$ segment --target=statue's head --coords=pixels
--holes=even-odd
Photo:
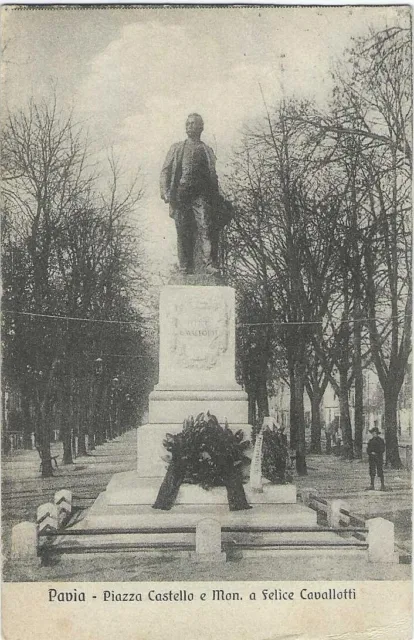
[[[192,113],[187,117],[186,124],[186,132],[189,138],[199,138],[204,128],[204,123],[202,117],[196,113]]]

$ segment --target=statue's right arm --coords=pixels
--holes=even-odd
[[[167,155],[162,168],[160,178],[160,191],[161,197],[165,202],[169,202],[170,198],[171,178],[172,178],[171,174],[175,151],[177,145],[173,144],[167,154]]]

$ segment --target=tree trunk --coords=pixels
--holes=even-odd
[[[354,360],[355,396],[354,419],[354,447],[355,457],[362,460],[363,436],[363,376],[361,354],[361,322],[354,322]]]
[[[354,429],[354,448],[355,458],[362,459],[363,441],[363,381],[362,368],[359,370],[355,369],[355,406]]]
[[[62,416],[62,421],[61,438],[63,445],[63,457],[62,464],[73,464],[72,440],[72,436],[69,417],[65,410]]]
[[[313,393],[311,400],[311,452],[320,454],[322,452],[321,445],[321,429],[320,408],[321,398],[317,393]]]
[[[78,457],[87,455],[86,442],[86,419],[87,409],[85,388],[87,388],[85,384],[84,388],[79,390],[78,397],[79,406],[78,409],[78,449],[77,453]]]
[[[77,445],[78,437],[74,428],[72,429],[71,430],[71,448],[73,459],[76,459],[77,455]],[[71,421],[71,424],[73,424],[73,421]]]
[[[45,478],[52,477],[53,473],[50,442],[50,411],[49,402],[40,409],[40,419],[41,423],[39,431],[40,449],[42,464],[42,477]]]
[[[23,388],[22,399],[23,425],[23,445],[24,449],[30,450],[33,448],[32,443],[32,439],[31,435],[33,431],[30,410],[30,403],[27,388]]]
[[[266,377],[262,372],[257,376],[256,383],[256,390],[257,404],[259,425],[263,424],[263,419],[265,416],[269,416],[269,408],[267,388]]]
[[[60,433],[63,446],[63,457],[62,464],[73,464],[72,438],[71,419],[71,399],[72,401],[71,390],[72,371],[69,367],[64,370],[69,372],[68,375],[63,377],[62,383],[63,387],[61,396],[62,400],[61,421],[61,428]]]
[[[398,439],[397,435],[398,433],[397,411],[398,403],[398,394],[396,395],[393,389],[387,389],[384,393],[385,410],[384,411],[384,425],[386,449],[386,463],[390,465],[393,468],[398,469],[403,467],[399,454]]]
[[[361,276],[362,271],[361,258],[361,253],[358,246],[358,212],[356,178],[356,163],[352,170],[351,193],[352,197],[351,220],[352,229],[351,240],[351,254],[354,267],[353,280],[353,296],[354,302],[353,317],[355,321],[353,324],[353,367],[355,390],[354,419],[354,453],[356,458],[362,459],[363,433],[364,410],[363,409],[363,379],[361,345],[361,332],[362,328],[361,319],[361,303],[362,299]]]
[[[99,377],[93,381],[93,405],[91,418],[89,422],[88,433],[88,446],[89,450],[94,450],[96,445],[102,444],[105,440],[103,430],[102,410],[103,410],[102,404],[103,382],[101,377]]]
[[[349,408],[348,389],[347,370],[342,368],[339,372],[340,381],[339,390],[340,416],[340,424],[343,440],[343,457],[348,460],[353,460],[353,448],[352,431]]]
[[[256,398],[254,393],[250,387],[248,391],[247,390],[248,396],[248,421],[250,425],[255,426],[257,417],[256,416]]]
[[[87,455],[86,444],[86,439],[85,426],[83,422],[81,421],[79,425],[78,447],[78,451],[77,453],[78,457]]]
[[[297,448],[298,438],[298,423],[296,417],[296,405],[295,382],[295,374],[293,366],[289,372],[290,401],[290,448],[295,449]]]
[[[90,451],[94,450],[97,443],[96,440],[96,436],[98,424],[97,408],[96,399],[95,395],[92,405],[91,410],[89,415],[87,431],[88,431],[88,450]]]
[[[88,430],[88,451],[92,451],[95,450],[96,446],[97,442],[96,444],[95,435],[92,427],[90,424],[90,428]]]
[[[295,376],[294,393],[295,397],[294,422],[297,426],[296,459],[296,470],[299,476],[303,476],[307,475],[306,455],[306,439],[305,430],[304,407],[305,372],[305,367],[301,362],[299,365],[295,367]]]

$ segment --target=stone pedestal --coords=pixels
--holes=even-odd
[[[149,398],[149,423],[138,429],[137,455],[137,469],[140,476],[164,476],[165,464],[162,459],[166,452],[162,444],[166,434],[181,432],[183,419],[210,411],[223,424],[227,420],[232,429],[243,429],[248,440],[251,436],[251,428],[248,424],[248,408],[247,395],[235,381],[235,290],[229,287],[207,286],[167,286],[161,291],[159,313],[160,325],[159,380]]]
[[[186,417],[210,410],[222,423],[227,418],[230,422],[247,423],[247,396],[235,381],[235,307],[234,290],[229,287],[168,286],[162,290],[160,298],[160,336],[159,381],[149,399],[149,420],[150,424],[161,423],[181,423]]]

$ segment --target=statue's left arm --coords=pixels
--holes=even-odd
[[[230,202],[226,199],[218,181],[218,177],[216,171],[216,157],[213,150],[206,145],[207,152],[209,161],[210,173],[212,180],[212,191],[214,192],[216,207],[216,222],[219,229],[223,228],[229,224],[234,215],[233,208]]]
[[[167,155],[162,168],[160,176],[160,193],[161,197],[165,202],[169,202],[171,195],[172,173],[173,163],[177,145],[172,145]]]
[[[213,190],[218,194],[222,195],[222,193],[218,181],[218,177],[216,171],[216,157],[214,152],[212,148],[205,144],[206,151],[207,151],[209,167]]]

